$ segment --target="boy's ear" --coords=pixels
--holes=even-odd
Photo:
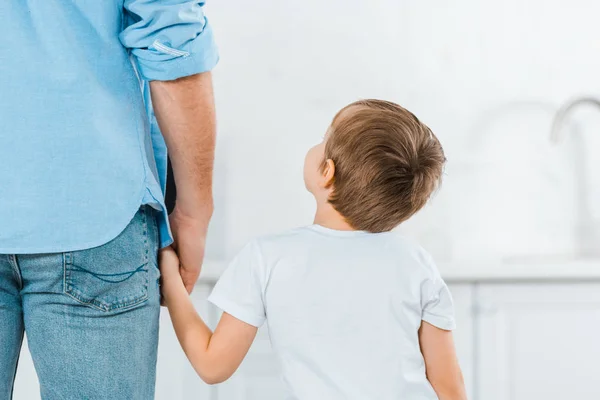
[[[326,189],[331,187],[333,184],[335,172],[335,165],[333,161],[334,160],[328,159],[325,162],[325,166],[324,166],[321,178],[321,186]]]

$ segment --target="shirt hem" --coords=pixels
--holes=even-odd
[[[124,223],[117,224],[117,228],[109,231],[109,233],[100,237],[99,239],[92,240],[80,243],[74,243],[66,246],[56,245],[38,247],[24,248],[4,248],[0,247],[0,254],[50,254],[84,250],[90,249],[104,245],[116,238],[120,233],[124,231],[139,210],[143,203],[144,194],[147,189],[145,183],[140,196],[138,196],[134,207],[128,205],[127,209],[133,208],[133,210],[127,212],[128,218]]]
[[[422,317],[422,320],[442,330],[451,331],[456,329],[456,324],[454,320],[425,313]]]

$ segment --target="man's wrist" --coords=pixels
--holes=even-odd
[[[173,165],[174,171],[173,170],[177,192],[177,201],[180,202],[190,203],[196,205],[200,203],[212,203],[213,199],[212,171],[212,167],[205,166],[204,168],[196,167],[199,169],[207,169],[202,172],[196,172],[197,176],[180,177],[175,170],[176,164]]]
[[[212,197],[203,197],[192,200],[179,198],[176,201],[173,213],[175,215],[179,218],[207,225],[212,217],[214,210],[214,203]]]

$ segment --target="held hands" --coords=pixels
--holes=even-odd
[[[193,215],[188,214],[176,207],[170,216],[170,221],[172,232],[174,236],[174,242],[173,247],[179,259],[179,272],[184,285],[188,293],[192,292],[200,274],[205,251],[205,244],[208,225],[212,212],[212,208],[207,207],[206,211]]]

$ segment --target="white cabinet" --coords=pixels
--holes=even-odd
[[[159,350],[159,358],[157,392],[157,400],[167,399],[254,400],[280,400],[283,396],[283,384],[281,379],[279,366],[271,348],[266,325],[260,329],[256,339],[246,358],[234,376],[225,383],[211,387],[202,383],[188,363],[178,344],[167,314],[163,312],[163,323],[161,327],[161,344]],[[458,329],[455,334],[456,345],[468,388],[471,393],[473,348],[471,334],[473,329],[472,312],[472,289],[470,284],[456,284],[450,286],[456,305],[456,317]],[[205,300],[210,292],[210,286],[202,284],[200,289],[195,291],[193,295],[194,305],[213,329],[220,315],[219,311]]]
[[[173,384],[173,380],[165,380],[167,373],[159,377],[157,399],[188,399],[197,398],[235,400],[280,400],[283,395],[283,385],[281,380],[279,367],[270,345],[268,334],[268,327],[264,326],[260,331],[248,355],[238,370],[231,379],[224,383],[211,388],[203,384],[188,365],[178,369],[183,372],[188,379],[183,380],[184,388],[172,390],[168,387]],[[457,329],[455,333],[455,340],[459,358],[465,377],[468,393],[472,399],[473,365],[473,302],[472,284],[454,284],[449,286],[455,302]],[[194,301],[199,311],[209,317],[209,323],[213,328],[218,318],[219,312],[212,305],[208,305],[204,299],[210,290],[206,288],[194,293]],[[170,326],[162,326],[163,336],[168,335],[168,339],[161,343],[161,355],[166,353],[170,354],[173,365],[182,360],[184,354],[178,349],[171,349],[174,342],[174,335]],[[159,360],[159,370],[168,371],[171,375],[176,369],[169,368],[166,357]],[[210,393],[211,397],[201,397],[206,393]],[[166,397],[170,394],[177,393],[175,397]],[[180,392],[185,397],[179,397]]]
[[[161,328],[161,344],[159,352],[159,370],[157,388],[157,400],[163,399],[258,400],[280,400],[283,395],[283,385],[281,380],[279,367],[270,345],[268,334],[268,325],[261,328],[245,360],[231,379],[222,384],[211,387],[202,383],[188,363],[178,345],[167,314],[163,313],[163,324]],[[457,327],[455,338],[458,353],[469,394],[472,394],[473,364],[473,353],[472,284],[454,284],[449,286],[455,302]],[[193,297],[196,307],[206,319],[209,325],[214,328],[220,313],[216,308],[205,301],[210,289],[208,285],[202,285],[200,290],[194,292]]]
[[[553,283],[472,283],[449,283],[455,304],[457,327],[455,341],[470,400],[533,400],[600,399],[600,386],[596,384],[600,369],[600,344],[600,284],[571,282]],[[280,400],[283,392],[278,363],[274,357],[268,338],[268,327],[261,329],[246,359],[233,377],[224,384],[212,386],[203,383],[189,364],[175,337],[167,311],[162,309],[156,400]],[[24,347],[15,386],[15,400],[39,400],[37,381],[29,355]],[[215,327],[219,314],[217,309],[205,301],[212,287],[201,283],[192,296],[197,309],[211,327]]]
[[[597,382],[600,369],[598,362],[600,358],[600,284],[490,284],[482,285],[476,289],[478,309],[475,328],[477,361],[476,400],[533,400],[600,399],[600,387]]]

